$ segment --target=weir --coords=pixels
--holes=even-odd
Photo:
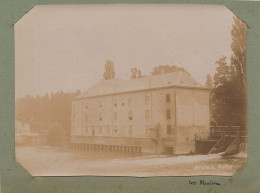
[[[231,126],[212,126],[211,129],[211,134],[209,138],[203,139],[195,139],[195,152],[198,154],[206,154],[219,153],[224,152],[224,156],[237,154],[238,153],[239,153],[241,149],[243,152],[247,151],[247,127]]]

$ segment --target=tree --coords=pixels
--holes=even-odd
[[[232,106],[234,110],[233,114],[236,119],[237,120],[234,120],[235,123],[241,125],[247,125],[247,88],[246,55],[246,31],[247,29],[246,24],[236,17],[234,17],[234,24],[233,24],[231,33],[232,37],[232,41],[231,48],[233,52],[231,59],[230,70],[231,68],[231,80],[233,84],[233,91]]]
[[[174,66],[176,65],[160,65],[157,67],[153,68],[153,70],[152,75],[156,75],[165,73],[174,72],[181,71],[186,73],[190,75],[191,74],[184,69],[185,68]]]
[[[222,58],[221,58],[217,61],[216,62],[217,66],[218,65],[216,69],[216,72],[214,76],[214,87],[216,88],[229,81],[231,77],[230,68],[227,64],[226,60],[226,56],[222,56]]]
[[[219,125],[229,125],[231,120],[231,114],[232,108],[231,108],[229,103],[229,99],[231,95],[230,91],[230,87],[232,86],[230,82],[230,67],[227,65],[225,56],[224,56],[217,61],[216,62],[217,66],[215,75],[214,76],[214,85],[212,90],[210,99],[211,99],[210,103],[212,104],[211,109],[214,122]]]
[[[137,73],[137,78],[143,78],[144,76],[142,74],[140,70],[138,70]]]
[[[28,95],[23,98],[17,99],[15,103],[15,116],[27,120],[28,122],[33,121],[39,123],[44,123],[55,122],[61,124],[64,129],[70,129],[71,115],[71,100],[80,94],[80,91],[78,90],[74,93],[64,93],[61,89],[61,91],[55,93],[51,93],[51,97],[47,92],[44,96],[39,96],[33,97]]]
[[[132,79],[136,79],[137,77],[137,68],[131,68],[131,77],[130,78]]]
[[[105,71],[103,75],[103,76],[105,80],[113,79],[115,78],[114,65],[114,64],[111,60],[107,60],[105,66]]]
[[[131,79],[142,78],[144,77],[141,72],[142,71],[136,68],[132,68],[131,71],[131,78],[130,76]]]
[[[209,73],[206,77],[205,87],[212,88],[213,86],[213,82],[212,78],[210,74]]]
[[[231,70],[232,76],[235,81],[239,81],[239,82],[243,88],[246,88],[247,84],[246,71],[246,24],[242,22],[239,18],[235,17],[234,18],[234,22],[231,33],[232,37],[232,41],[231,48],[233,52],[233,53],[231,57]]]
[[[246,67],[246,25],[241,20],[234,16],[234,22],[231,33],[232,37],[232,41],[231,48],[233,52],[231,58],[231,62],[229,67],[226,62],[226,57],[224,56],[217,61],[218,67],[216,68],[216,72],[214,76],[214,85],[212,91],[213,115],[215,122],[219,125],[232,125],[247,126],[247,90]]]
[[[210,89],[209,92],[209,101],[210,117],[210,122],[214,122],[213,113],[212,108],[213,110],[212,98],[212,94],[213,82],[212,78],[210,74],[209,73],[206,77],[205,87],[208,87]]]

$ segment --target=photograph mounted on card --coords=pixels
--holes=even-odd
[[[214,5],[168,5],[164,4],[122,5],[46,5],[36,6],[26,14],[14,25],[15,29],[15,145],[16,161],[33,176],[81,176],[85,175],[106,176],[181,176],[210,175],[231,176],[247,162],[247,88],[246,65],[246,24],[224,6]]]

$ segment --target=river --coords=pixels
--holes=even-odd
[[[205,155],[182,155],[178,156],[158,155],[116,152],[105,152],[90,150],[63,148],[44,146],[16,146],[16,160],[33,176],[80,176],[84,175],[107,176],[137,176],[141,177],[150,176],[181,176],[204,175],[212,175],[231,176],[246,163],[247,159],[246,154],[242,153],[238,155],[224,158],[219,154]]]

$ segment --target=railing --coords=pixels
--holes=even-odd
[[[247,137],[248,133],[247,134],[248,130],[248,127],[246,126],[240,127],[242,126],[210,126],[210,136],[213,137],[219,137],[225,135],[225,136],[229,136],[233,137],[239,135],[242,137]]]

